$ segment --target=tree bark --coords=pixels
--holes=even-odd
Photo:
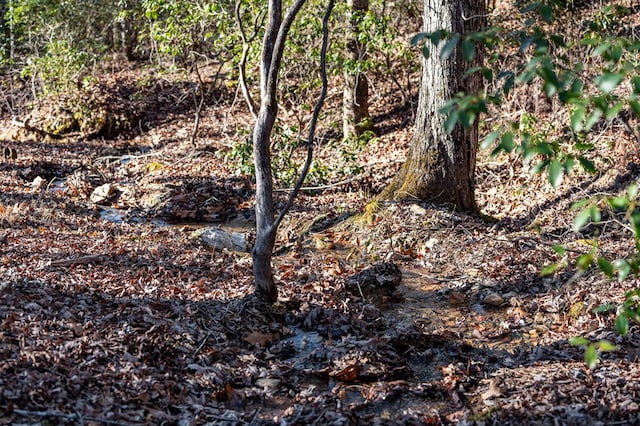
[[[349,15],[350,27],[350,31],[347,36],[347,48],[350,58],[356,69],[346,70],[344,74],[343,107],[343,137],[348,138],[352,136],[359,136],[363,131],[368,130],[371,125],[369,111],[368,88],[368,83],[365,75],[358,71],[358,63],[366,59],[366,46],[364,46],[358,41],[359,23],[363,15],[369,10],[369,0],[347,0],[347,7]]]
[[[463,60],[459,49],[447,59],[442,59],[437,48],[428,42],[431,53],[428,58],[422,58],[422,75],[414,135],[409,150],[407,159],[396,176],[379,197],[385,199],[398,199],[411,198],[445,204],[467,211],[477,211],[474,194],[476,153],[478,142],[478,129],[477,122],[468,129],[457,124],[451,133],[446,132],[444,126],[446,116],[439,112],[446,102],[459,92],[473,93],[479,91],[481,82],[478,72],[466,77],[465,72],[481,62],[479,48],[474,63]],[[443,29],[455,33],[478,31],[484,26],[485,0],[424,0],[424,31],[428,33]]]
[[[271,71],[273,67],[279,67],[278,55],[276,51],[276,63],[272,61],[278,34],[281,26],[282,4],[281,0],[270,0],[268,7],[268,20],[262,45],[260,76],[260,85],[261,103],[253,134],[253,155],[255,164],[256,182],[256,240],[252,253],[254,278],[258,295],[272,303],[277,300],[277,290],[271,269],[271,259],[276,235],[274,227],[273,182],[271,167],[270,142],[271,133],[277,117],[277,101],[276,97],[277,70],[275,74],[276,81],[270,82]]]
[[[268,20],[262,47],[261,70],[261,102],[253,134],[253,152],[256,174],[256,241],[252,251],[254,276],[257,295],[271,303],[277,302],[277,288],[273,278],[271,262],[277,229],[284,216],[290,208],[303,183],[311,164],[316,123],[327,92],[326,63],[326,52],[328,41],[328,22],[334,1],[329,1],[323,23],[323,36],[321,56],[322,91],[313,113],[309,129],[307,158],[297,182],[286,203],[276,218],[273,202],[273,181],[271,167],[270,138],[277,116],[277,80],[287,35],[293,21],[306,0],[295,0],[282,20],[282,0],[269,0]]]

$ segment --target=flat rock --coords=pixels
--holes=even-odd
[[[219,228],[211,227],[207,227],[194,232],[195,236],[200,238],[208,245],[213,248],[218,250],[225,249],[237,251],[247,251],[247,244],[245,235],[237,232],[227,232]]]

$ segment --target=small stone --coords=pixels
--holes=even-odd
[[[42,189],[47,183],[47,181],[41,177],[39,176],[38,176],[32,181],[31,185],[32,189],[36,191]]]
[[[277,378],[272,378],[266,377],[264,378],[260,378],[256,380],[256,385],[264,389],[272,389],[277,388],[281,385],[281,380]]]
[[[108,183],[97,187],[92,193],[90,197],[91,202],[95,204],[99,204],[109,200],[110,197],[114,194],[115,190],[114,186]]]
[[[425,215],[427,212],[427,210],[423,207],[417,204],[412,204],[409,206],[409,210],[413,213],[417,215]]]
[[[496,293],[490,293],[483,299],[483,303],[488,306],[497,307],[501,306],[505,301],[503,297]]]

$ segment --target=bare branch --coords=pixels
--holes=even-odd
[[[239,81],[242,92],[248,106],[250,112],[255,120],[257,117],[257,106],[248,88],[246,80],[246,64],[250,47],[250,43],[254,41],[258,34],[261,23],[264,19],[264,13],[260,12],[256,17],[254,22],[253,31],[250,37],[247,36],[241,17],[241,9],[242,1],[238,0],[236,4],[235,13],[235,18],[238,25],[243,45],[241,57],[239,65]]]
[[[190,142],[193,147],[196,147],[196,140],[199,127],[201,119],[202,108],[204,103],[205,98],[204,89],[204,82],[201,75],[198,65],[196,56],[193,64],[193,68],[197,77],[198,81],[198,87],[192,91],[194,100],[195,110],[195,114],[194,123],[191,136],[190,138]],[[198,94],[201,97],[198,101]]]
[[[328,44],[328,35],[329,37],[328,23],[334,4],[334,0],[329,0],[322,22],[323,30],[323,36],[320,57],[320,69],[322,84],[321,92],[318,101],[317,101],[310,121],[307,148],[307,155],[305,163],[294,188],[290,194],[285,205],[278,215],[274,223],[274,229],[277,229],[283,218],[292,206],[294,200],[298,194],[308,173],[312,161],[313,155],[314,136],[318,118],[327,94],[328,82],[326,70],[326,55]]]
[[[275,101],[277,90],[277,82],[280,65],[283,54],[287,36],[290,28],[295,19],[296,16],[306,1],[307,0],[295,0],[288,10],[279,28],[272,52],[271,59],[267,73],[267,79],[265,88],[268,99],[263,99],[275,105]]]

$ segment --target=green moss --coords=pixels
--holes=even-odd
[[[500,411],[500,407],[490,407],[485,410],[477,414],[469,416],[468,420],[472,421],[473,422],[479,422],[489,420],[492,416],[495,413]]]
[[[374,199],[365,205],[364,211],[362,215],[361,214],[361,219],[363,223],[369,225],[373,224],[375,219],[377,215],[381,210],[381,206],[378,200]]]

